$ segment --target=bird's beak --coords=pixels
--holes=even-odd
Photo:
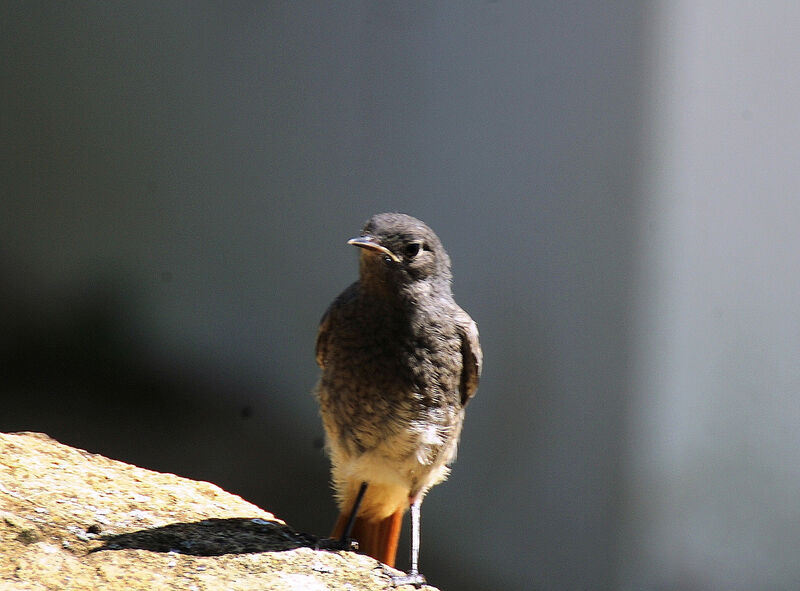
[[[374,238],[370,236],[360,236],[348,240],[347,244],[352,245],[379,253],[388,257],[396,263],[400,263],[401,259],[381,244]]]

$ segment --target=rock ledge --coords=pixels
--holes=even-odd
[[[316,537],[296,532],[275,516],[212,484],[151,471],[63,445],[44,435],[31,433],[0,434],[0,566],[0,588],[35,590],[117,589],[126,591],[159,589],[294,590],[318,591],[392,589],[389,573],[399,574],[370,558],[354,553],[315,550]]]

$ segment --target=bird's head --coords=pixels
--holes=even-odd
[[[360,260],[361,281],[394,285],[399,288],[421,281],[427,281],[434,287],[439,284],[449,286],[451,276],[450,269],[450,260],[438,237],[428,226],[416,218],[401,213],[385,213],[375,215],[367,221],[359,236],[351,239],[347,242],[362,249]]]

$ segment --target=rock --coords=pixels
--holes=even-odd
[[[314,591],[392,589],[390,574],[401,574],[368,557],[351,552],[317,550],[317,537],[296,532],[275,516],[212,484],[151,471],[66,446],[38,433],[0,434],[0,588],[35,590],[105,589],[126,591],[159,589],[294,590]]]

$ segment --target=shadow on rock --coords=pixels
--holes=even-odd
[[[237,554],[292,550],[301,547],[313,547],[318,544],[317,537],[296,532],[286,525],[261,519],[231,518],[229,519],[210,519],[189,523],[178,523],[116,535],[109,535],[102,538],[103,545],[93,550],[95,552],[107,550],[140,549],[158,552],[171,552],[199,556],[217,556],[227,554]]]

